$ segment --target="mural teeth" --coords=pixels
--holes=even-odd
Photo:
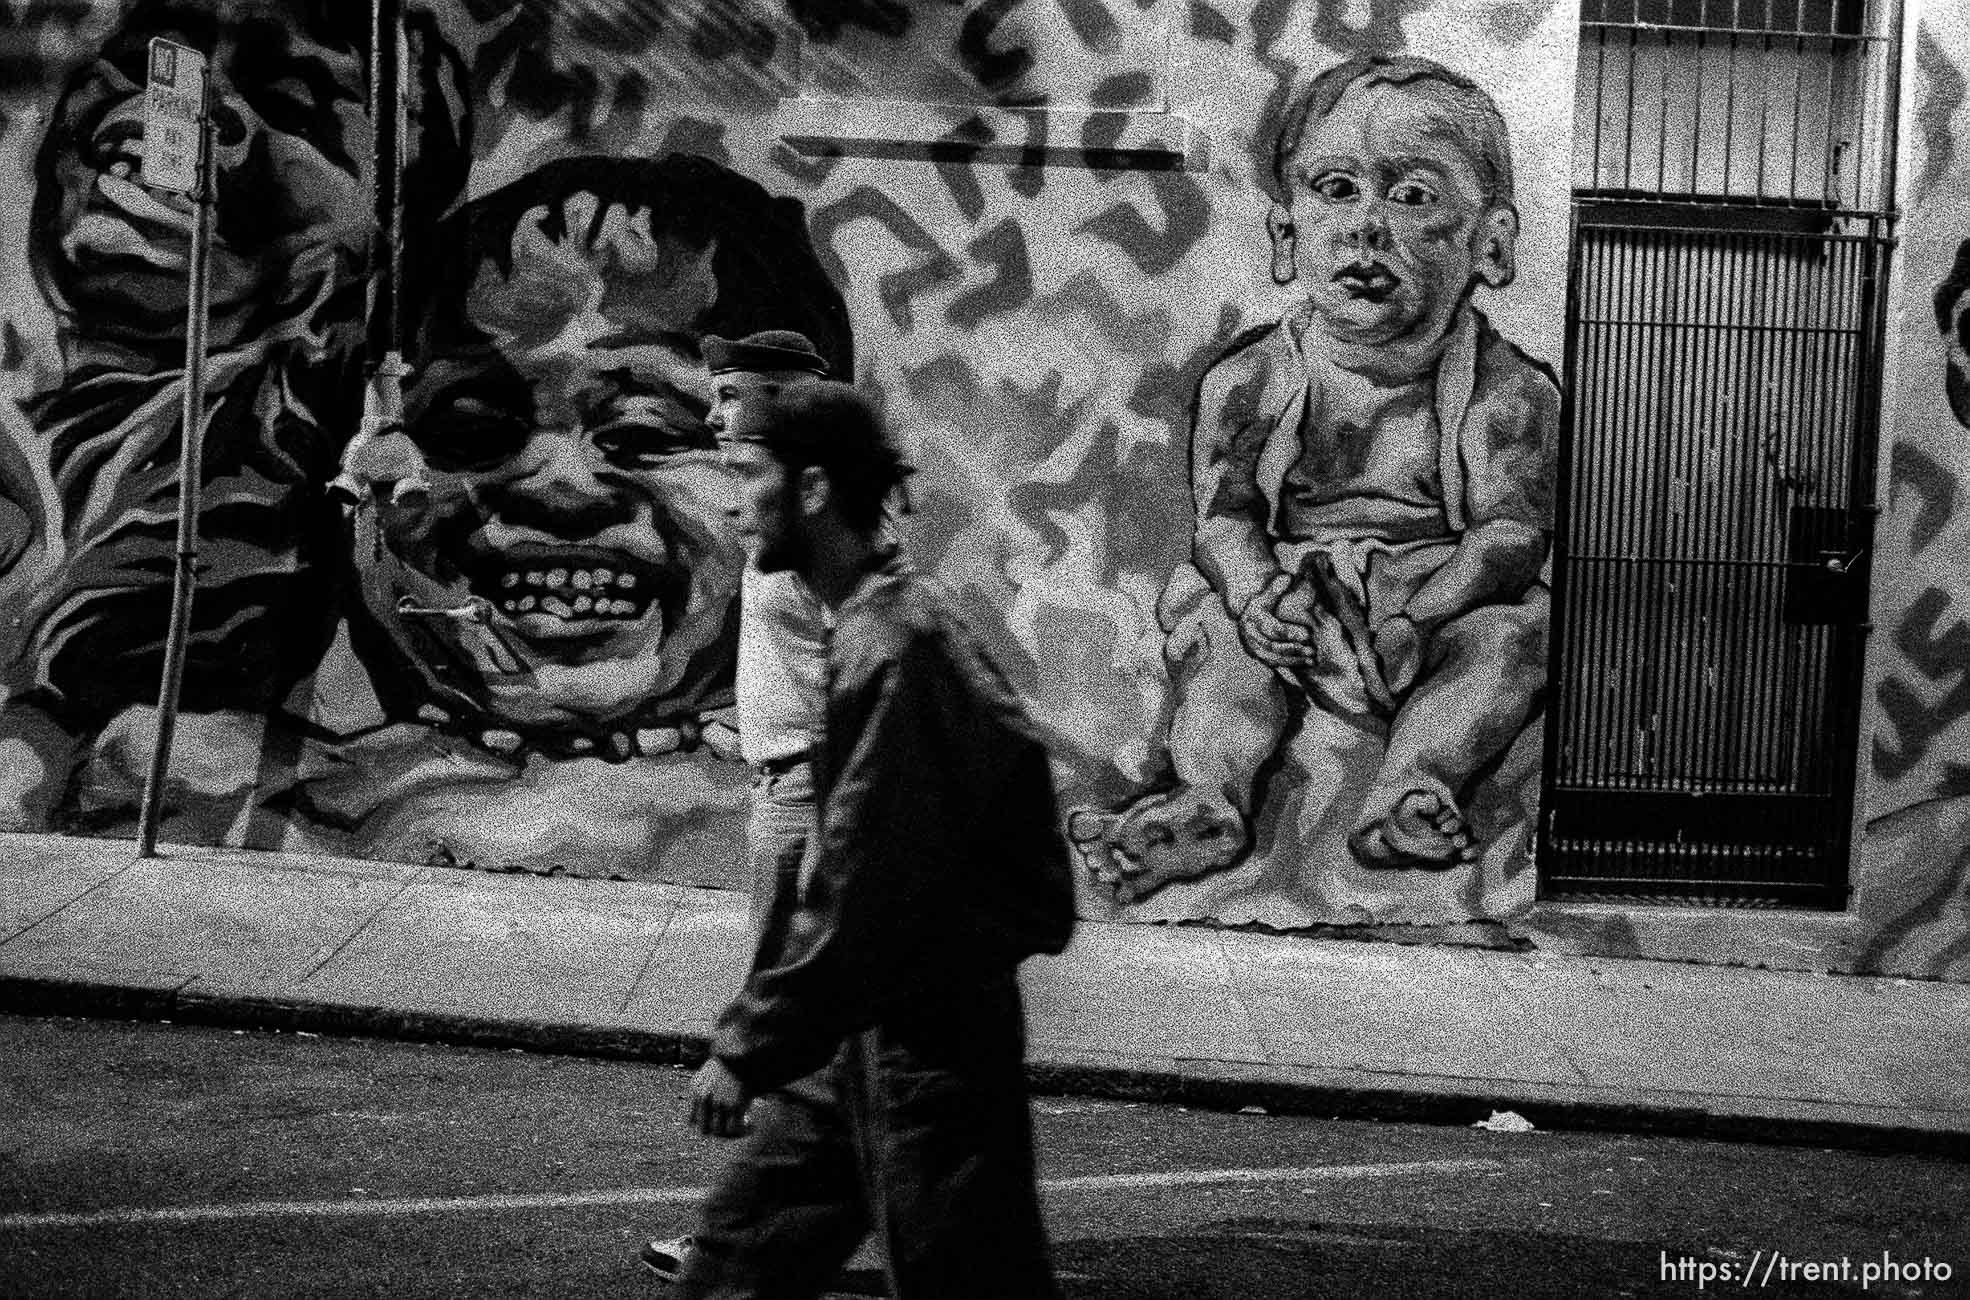
[[[543,575],[538,571],[528,571],[525,576],[525,580],[528,584],[537,586],[542,584]]]
[[[617,579],[617,585],[625,590],[633,589],[637,584],[637,576],[631,572],[624,572]]]
[[[545,585],[552,587],[560,587],[566,585],[568,575],[566,569],[557,568],[546,572],[545,577]]]
[[[573,602],[574,612],[581,613],[589,612],[594,604],[589,596],[583,595],[575,598]]]
[[[554,596],[548,596],[541,601],[541,608],[545,611],[563,617],[569,616],[572,612],[568,604]]]
[[[523,597],[517,602],[520,612],[528,612],[535,608],[536,604],[536,599],[533,595],[528,595]]]
[[[589,572],[585,570],[577,570],[572,573],[571,582],[573,587],[579,590],[587,590],[592,584],[592,578]]]
[[[501,582],[502,587],[507,588],[511,588],[519,584],[520,576],[516,571],[507,571],[502,575]]]
[[[593,575],[593,580],[596,585],[609,585],[615,581],[615,575],[612,570],[605,568],[596,568]]]

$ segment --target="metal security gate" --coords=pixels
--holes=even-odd
[[[1861,0],[1588,0],[1584,7],[1574,245],[1569,297],[1567,434],[1562,451],[1552,706],[1540,862],[1545,896],[1649,898],[1668,902],[1839,907],[1844,903],[1867,588],[1890,214],[1882,201],[1890,152],[1870,124],[1891,121],[1895,15]]]

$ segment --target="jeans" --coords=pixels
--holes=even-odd
[[[815,796],[812,762],[802,761],[771,773],[757,773],[752,780],[748,834],[748,858],[751,880],[750,918],[758,943],[754,965],[771,964],[777,959],[798,900],[805,867],[815,849]]]

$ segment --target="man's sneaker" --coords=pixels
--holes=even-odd
[[[694,1238],[688,1235],[667,1239],[652,1239],[645,1243],[639,1254],[640,1261],[661,1279],[672,1284],[680,1282],[685,1265],[694,1246]]]

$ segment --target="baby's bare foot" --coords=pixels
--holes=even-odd
[[[1446,869],[1476,860],[1482,852],[1457,806],[1434,791],[1414,789],[1403,793],[1385,815],[1360,827],[1350,837],[1350,845],[1364,867]]]
[[[1199,877],[1228,868],[1243,854],[1250,841],[1243,816],[1225,800],[1208,796],[1191,787],[1180,787],[1172,792],[1144,795],[1117,812],[1078,811],[1069,818],[1069,835],[1095,881],[1113,888],[1118,901],[1126,905],[1173,881]]]

